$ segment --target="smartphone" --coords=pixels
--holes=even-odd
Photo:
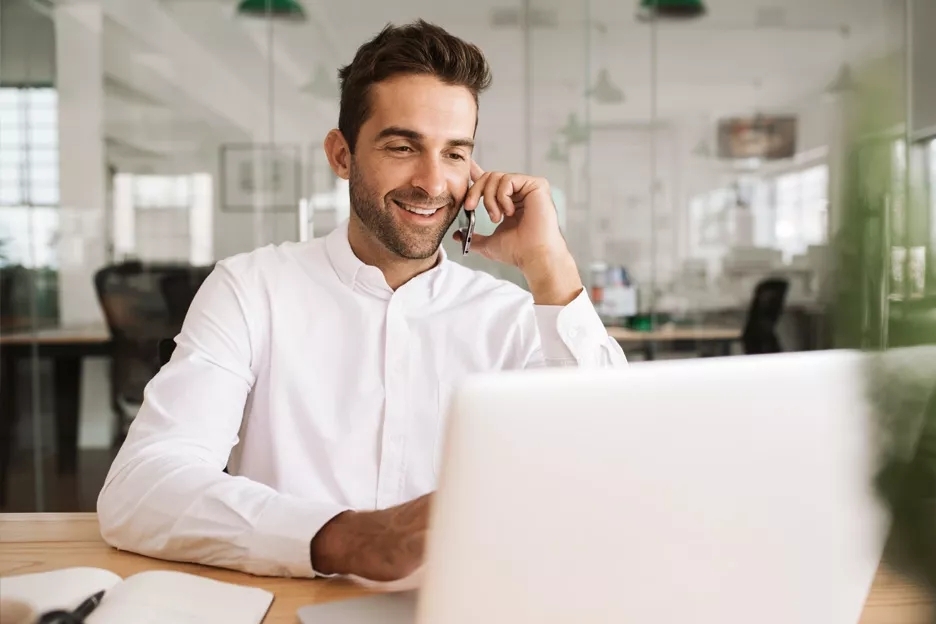
[[[474,210],[468,211],[462,208],[460,219],[460,229],[463,255],[467,255],[470,248],[472,236],[475,228],[476,216]]]

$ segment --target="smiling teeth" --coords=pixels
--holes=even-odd
[[[399,206],[410,212],[424,216],[430,216],[434,214],[438,209],[428,209],[430,210],[423,209],[419,209],[412,207],[406,205],[400,202],[396,202]]]

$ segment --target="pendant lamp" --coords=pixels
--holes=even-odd
[[[546,156],[546,161],[554,163],[568,163],[568,154],[561,149],[558,142],[554,141],[551,145],[550,149]]]
[[[584,143],[588,141],[590,133],[588,127],[581,123],[575,113],[570,113],[568,117],[566,125],[559,131],[565,136],[567,145],[572,145]]]
[[[651,19],[655,17],[681,19],[702,17],[706,12],[706,8],[702,0],[641,0],[640,3],[639,15],[645,19]]]
[[[844,64],[840,69],[834,80],[827,86],[823,93],[823,97],[827,99],[832,99],[855,92],[857,89],[857,85],[853,77],[849,64]]]
[[[591,96],[598,102],[604,104],[613,104],[623,102],[625,98],[622,89],[612,82],[610,76],[608,69],[603,68],[599,71],[597,80],[594,86],[587,91],[587,95]]]
[[[300,91],[324,99],[337,99],[339,95],[339,86],[331,77],[323,64],[319,64],[317,67],[313,77]]]
[[[295,21],[304,21],[306,18],[305,11],[300,3],[296,0],[240,0],[237,9],[237,14],[252,17],[266,18],[269,17],[277,19]]]

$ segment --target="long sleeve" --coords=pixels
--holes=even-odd
[[[312,577],[309,543],[318,529],[344,509],[283,494],[259,482],[223,472],[232,448],[237,443],[247,400],[255,379],[255,350],[262,347],[264,331],[251,328],[249,319],[263,318],[261,310],[253,310],[233,274],[222,264],[209,276],[192,303],[172,358],[148,385],[143,404],[109,472],[96,504],[103,538],[114,547],[164,559],[193,562],[240,570],[258,575]]]
[[[534,305],[535,324],[539,339],[538,347],[526,363],[526,368],[561,367],[603,368],[625,366],[627,361],[621,346],[608,333],[584,289],[577,297],[566,306],[550,306]]]

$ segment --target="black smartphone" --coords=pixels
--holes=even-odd
[[[475,227],[476,218],[475,211],[468,211],[462,208],[460,219],[460,229],[463,255],[467,255],[469,251],[472,237]]]

